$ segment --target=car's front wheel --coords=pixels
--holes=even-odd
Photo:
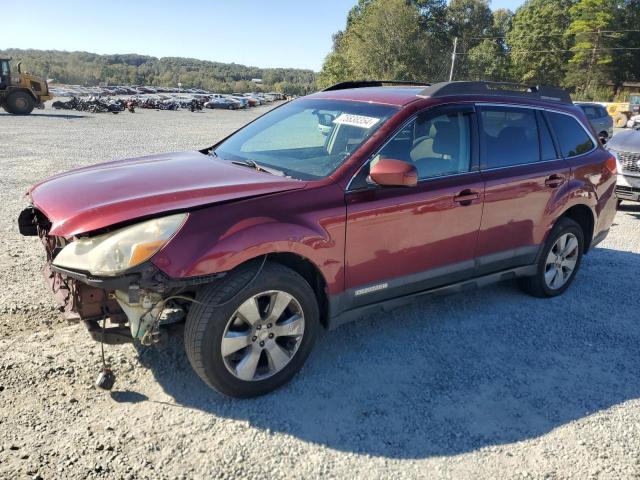
[[[223,281],[205,288],[196,297],[197,302],[189,312],[185,329],[185,345],[188,357],[195,371],[209,385],[225,395],[242,398],[256,396],[270,392],[290,380],[302,366],[313,346],[319,325],[319,310],[315,294],[305,279],[292,270],[276,263],[266,262],[261,270],[259,264],[241,268],[225,277]]]
[[[550,297],[562,294],[571,284],[580,266],[584,249],[584,236],[583,231],[579,224],[570,218],[560,218],[550,233],[538,262],[536,275],[521,279],[520,285],[526,292],[538,297]]]

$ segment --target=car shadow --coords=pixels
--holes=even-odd
[[[88,115],[61,114],[43,113],[39,113],[34,111],[27,117],[42,117],[62,119],[78,119],[89,118]],[[9,113],[4,112],[0,112],[0,116],[16,116]]]
[[[539,299],[522,294],[514,284],[506,283],[468,293],[416,300],[414,304],[323,333],[302,371],[291,383],[271,394],[251,400],[229,400],[209,389],[190,368],[180,337],[174,336],[157,348],[139,349],[141,362],[152,371],[159,384],[178,406],[193,408],[212,415],[248,421],[253,427],[283,433],[334,449],[391,458],[420,458],[454,454],[535,438],[565,424],[640,396],[640,370],[637,274],[640,270],[640,254],[596,248],[586,258],[573,286],[562,297]]]

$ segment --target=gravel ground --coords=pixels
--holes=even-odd
[[[420,300],[380,318],[368,318],[323,334],[305,367],[292,383],[269,396],[247,401],[228,400],[209,390],[191,370],[178,334],[157,347],[137,350],[133,345],[108,346],[106,352],[118,375],[115,392],[97,391],[92,385],[100,366],[100,349],[79,325],[67,325],[57,313],[40,274],[44,254],[37,241],[17,234],[16,217],[25,203],[23,195],[29,185],[56,172],[91,163],[158,152],[205,147],[266,109],[262,107],[248,111],[168,112],[143,111],[115,115],[41,110],[26,118],[0,114],[0,199],[3,213],[0,230],[0,478],[428,478],[640,478],[640,372],[637,276],[640,271],[640,206],[623,206],[608,239],[587,256],[572,288],[561,298],[542,300],[530,298],[508,283],[461,295]]]

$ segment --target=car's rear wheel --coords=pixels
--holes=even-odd
[[[538,262],[536,275],[519,280],[521,287],[529,294],[539,297],[550,297],[562,294],[571,284],[580,266],[584,248],[584,234],[579,224],[568,218],[561,218],[555,225],[546,242]]]
[[[222,282],[207,287],[197,295],[197,302],[188,314],[185,330],[185,345],[188,357],[195,371],[209,385],[225,395],[242,398],[256,396],[270,392],[290,380],[302,366],[312,348],[319,326],[319,312],[315,294],[305,279],[292,270],[276,263],[266,263],[257,275],[259,264],[241,268],[229,274]]]

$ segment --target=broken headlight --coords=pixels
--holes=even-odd
[[[113,276],[142,263],[150,258],[166,244],[184,223],[188,215],[185,213],[149,220],[101,235],[78,239],[65,246],[54,259],[53,264],[57,267],[86,271],[99,276]]]

